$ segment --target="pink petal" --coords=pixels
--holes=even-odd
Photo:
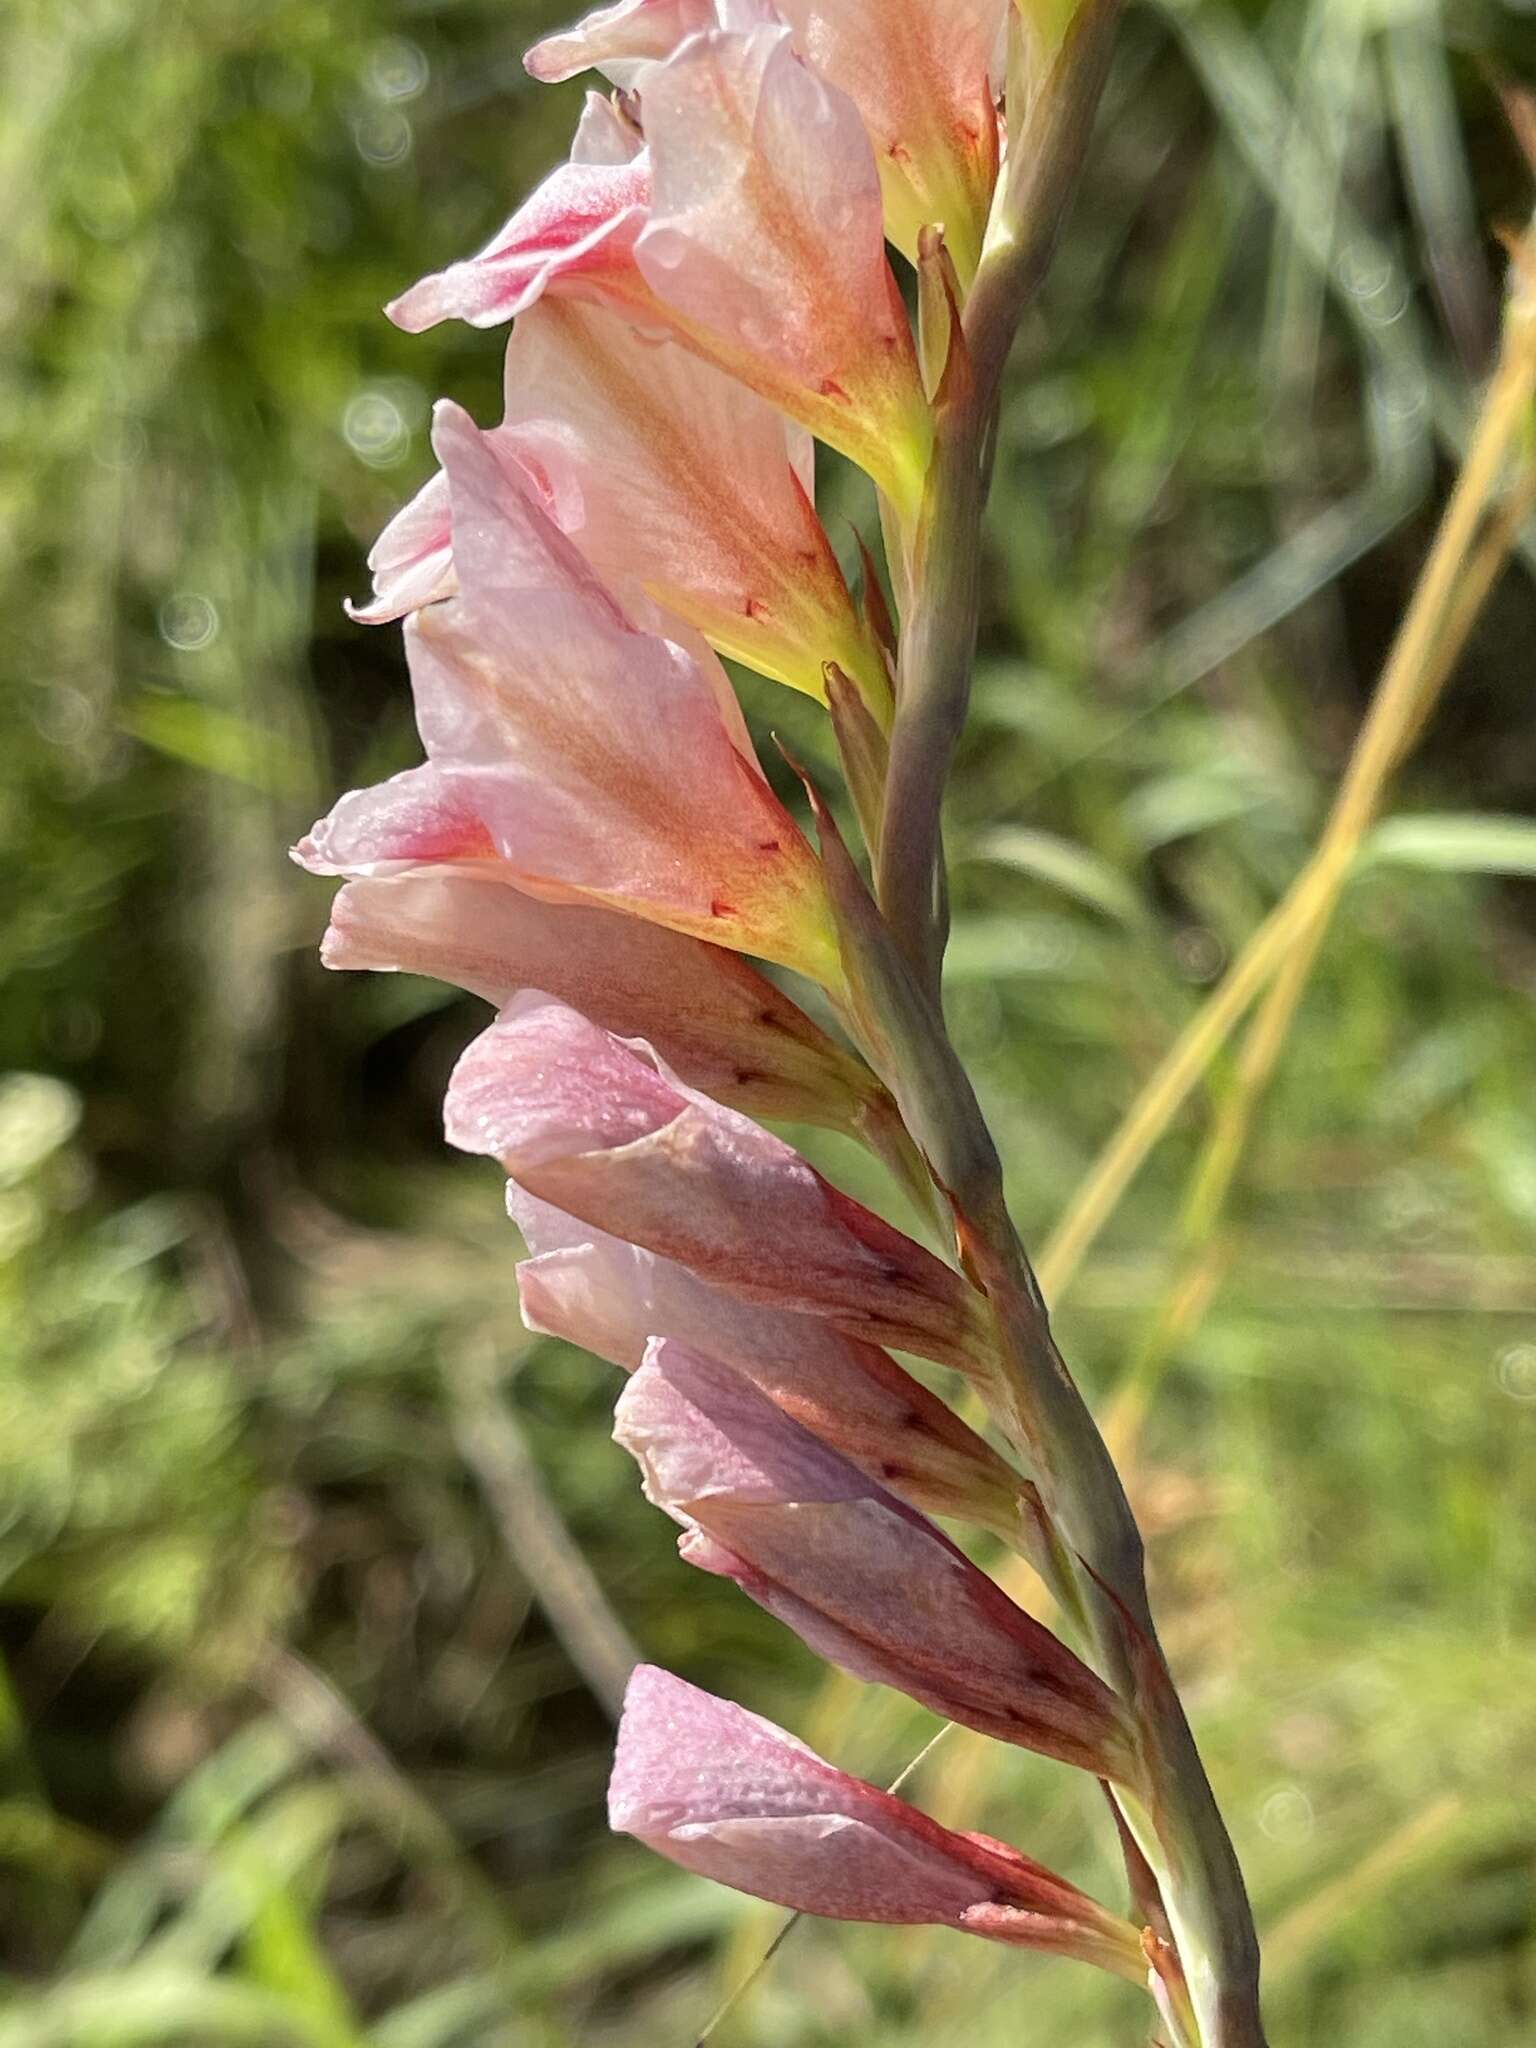
[[[691,1532],[680,1547],[686,1560],[730,1578],[824,1657],[868,1681],[891,1685],[948,1719],[1124,1783],[1139,1781],[1134,1744],[1114,1696],[1055,1636],[1018,1607],[936,1528],[779,1410],[732,1369],[670,1340],[655,1340],[617,1403],[615,1438],[637,1458],[648,1497]]]
[[[596,92],[587,92],[571,146],[570,161],[576,164],[620,165],[636,161],[642,155],[643,139],[637,126],[623,110],[616,97],[611,98]]]
[[[896,1493],[931,1512],[960,1515],[1013,1539],[1019,1535],[1019,1481],[992,1449],[939,1399],[877,1347],[846,1336],[821,1319],[741,1299],[704,1282],[678,1264],[577,1221],[510,1183],[509,1208],[533,1255],[517,1269],[523,1314],[528,1327],[560,1337],[631,1371],[640,1363],[650,1336],[664,1335],[729,1364],[784,1411]]]
[[[385,309],[390,319],[407,332],[420,332],[453,317],[480,328],[501,324],[535,302],[552,284],[592,291],[616,280],[633,279],[633,246],[644,220],[650,189],[649,165],[643,155],[621,162],[571,162],[558,167],[476,255],[420,280]]]
[[[714,23],[714,11],[708,0],[617,0],[617,4],[595,10],[569,31],[543,39],[528,51],[523,62],[532,76],[544,82],[561,82],[588,68],[598,68],[619,87],[631,88],[648,62],[666,56],[691,33]]]
[[[553,1001],[522,997],[467,1049],[450,1082],[447,1107],[448,1140],[466,1151],[489,1153],[529,1192],[574,1216],[688,1266],[701,1278],[745,1298],[824,1317],[850,1336],[894,1345],[976,1373],[987,1346],[979,1306],[967,1283],[922,1248],[832,1187],[788,1146],[749,1120],[657,1075],[653,1062]]]
[[[568,298],[549,297],[518,320],[506,354],[506,424],[496,433],[547,485],[560,523],[607,578],[640,585],[662,604],[691,622],[721,651],[821,698],[825,662],[836,661],[882,706],[889,698],[882,662],[857,620],[843,577],[808,493],[809,437],[745,388],[670,342],[643,336],[624,315]]]
[[[967,1854],[968,1845],[897,1801],[833,1768],[774,1725],[651,1667],[640,1666],[630,1681],[609,1790],[610,1826],[635,1835],[678,1864],[778,1903],[830,1917],[895,1923],[956,1922],[968,1907],[992,1903],[998,1896],[993,1872]]]
[[[685,1522],[699,1519],[699,1509],[710,1501],[781,1505],[810,1501],[852,1502],[871,1495],[871,1483],[848,1461],[784,1415],[738,1372],[672,1339],[656,1338],[649,1344],[644,1361],[625,1386],[615,1409],[615,1438],[640,1464],[647,1499]]]
[[[762,975],[737,955],[635,918],[583,905],[544,903],[486,875],[449,869],[354,882],[337,894],[322,949],[324,963],[334,968],[409,971],[457,984],[501,1007],[525,987],[545,988],[615,1032],[646,1037],[689,1084],[752,1113],[852,1128],[875,1085],[870,1076]]]
[[[519,995],[491,1028],[472,1043],[453,1071],[446,1108],[448,1138],[461,1149],[515,1160],[523,1174],[534,1179],[541,1164],[580,1152],[622,1148],[672,1123],[681,1105],[679,1089],[650,1062],[634,1055],[624,1043],[536,990]],[[508,1063],[483,1053],[492,1036],[497,1054],[515,1048],[516,1079],[508,1086]]]
[[[494,861],[497,852],[488,830],[464,792],[435,765],[405,771],[376,787],[346,794],[293,850],[294,860],[316,874],[381,875],[428,863]]]
[[[374,584],[374,600],[361,606],[346,602],[347,613],[359,623],[376,624],[395,620],[453,591],[450,501],[447,478],[439,471],[384,529],[367,557]]]
[[[887,232],[909,258],[916,256],[918,229],[939,221],[964,279],[974,270],[998,165],[998,128],[992,77],[1006,22],[1007,0],[780,0],[780,11],[794,32],[796,45],[820,75],[849,95],[858,108],[874,148],[885,196]]]
[[[907,319],[884,253],[881,194],[874,156],[854,104],[795,58],[786,27],[764,23],[742,31],[719,28],[692,37],[644,79],[645,124],[653,176],[650,217],[635,245],[635,262],[653,292],[717,352],[716,358],[875,474],[905,459],[918,471],[926,457],[927,427]],[[914,479],[898,474],[895,487],[910,492]]]
[[[832,1918],[882,1923],[967,1925],[977,1915],[977,1930],[995,1938],[1078,1953],[1139,1980],[1144,1972],[1135,1932],[1062,1879],[1001,1844],[947,1830],[902,1801],[836,1769],[772,1723],[643,1664],[630,1680],[609,1790],[609,1822],[683,1867],[784,1906]]]

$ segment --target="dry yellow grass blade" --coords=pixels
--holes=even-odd
[[[1291,1909],[1271,1930],[1264,1946],[1268,1973],[1278,1977],[1294,1969],[1345,1920],[1376,1901],[1443,1839],[1463,1815],[1465,1806],[1457,1794],[1444,1794],[1404,1822],[1352,1868]]]
[[[1417,734],[1455,659],[1446,628],[1455,621],[1463,640],[1513,538],[1513,525],[1495,524],[1504,546],[1484,563],[1475,555],[1478,536],[1522,430],[1528,425],[1536,386],[1536,302],[1525,269],[1536,257],[1536,242],[1528,239],[1513,263],[1503,345],[1461,472],[1314,853],[1288,892],[1252,936],[1220,986],[1176,1040],[1091,1168],[1041,1255],[1038,1274],[1048,1299],[1055,1299],[1070,1283],[1131,1182],[1247,1009],[1281,969],[1294,994],[1277,1000],[1252,1055],[1254,1067],[1277,1056],[1293,1009],[1366,833],[1377,814],[1387,783]],[[1469,601],[1480,579],[1485,585],[1475,605]]]

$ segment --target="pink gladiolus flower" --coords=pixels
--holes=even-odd
[[[800,49],[818,72],[853,98],[874,146],[884,199],[887,233],[908,258],[915,260],[921,228],[942,223],[947,247],[964,283],[974,275],[998,169],[999,133],[992,74],[1002,41],[1009,0],[777,0]]]
[[[931,1512],[960,1515],[1015,1541],[1021,1533],[1020,1481],[984,1440],[883,1350],[844,1335],[819,1318],[749,1302],[709,1285],[675,1262],[609,1236],[535,1199],[510,1182],[508,1206],[533,1255],[517,1269],[526,1326],[588,1349],[630,1372],[640,1365],[651,1336],[665,1335],[726,1363],[782,1410],[902,1498]]]
[[[446,1107],[447,1139],[463,1150],[490,1155],[528,1192],[575,1217],[689,1267],[703,1279],[747,1299],[823,1317],[850,1336],[909,1350],[974,1374],[988,1371],[988,1335],[978,1298],[956,1272],[824,1180],[783,1140],[678,1082],[643,1045],[619,1040],[552,998],[528,991],[464,1052],[450,1081]]]
[[[414,616],[405,629],[418,719],[429,762],[377,788],[347,795],[295,851],[316,872],[383,874],[439,861],[495,863],[503,877],[546,897],[623,909],[692,936],[771,959],[836,987],[841,972],[818,862],[758,768],[725,675],[709,651],[639,629],[462,411],[444,404],[434,433],[453,499],[457,595]]]
[[[882,725],[890,718],[890,690],[884,655],[858,616],[829,540],[814,510],[814,451],[810,435],[739,384],[663,338],[644,335],[625,318],[592,304],[554,294],[520,316],[507,351],[505,421],[485,436],[501,463],[520,468],[553,519],[618,591],[637,588],[701,632],[720,652],[825,701],[825,664],[833,661],[854,681]],[[450,490],[441,472],[386,527],[368,558],[376,590],[372,602],[347,609],[368,625],[400,617],[455,591]]]
[[[909,258],[915,259],[920,229],[939,222],[963,280],[974,272],[998,166],[998,125],[992,75],[1003,41],[1007,0],[778,0],[778,11],[794,32],[796,47],[821,77],[853,99],[872,142],[884,195],[887,233]],[[530,49],[524,62],[535,77],[554,82],[595,67],[618,85],[643,90],[649,64],[670,56],[689,35],[714,25],[714,11],[705,0],[621,0]]]
[[[1137,1931],[1056,1874],[987,1836],[948,1830],[902,1801],[838,1770],[771,1722],[643,1664],[630,1680],[609,1790],[609,1823],[688,1870],[784,1906],[830,1918],[905,1925],[947,1925],[1007,1943],[1080,1958],[1140,1984],[1146,1977]]]
[[[547,989],[616,1033],[644,1036],[689,1084],[749,1114],[819,1124],[857,1134],[868,1119],[892,1113],[876,1079],[742,956],[630,916],[582,905],[543,902],[484,874],[449,867],[351,882],[337,894],[320,952],[329,968],[412,972],[458,985],[501,1008],[526,986]]]
[[[852,101],[817,77],[794,55],[787,27],[759,18],[747,29],[717,28],[688,38],[668,61],[646,70],[643,109],[646,147],[624,162],[611,161],[620,144],[590,116],[594,140],[581,140],[582,157],[557,170],[476,257],[422,280],[387,309],[397,323],[414,332],[453,316],[484,327],[514,317],[549,292],[599,299],[646,329],[665,332],[747,385],[869,471],[906,519],[915,517],[931,443],[931,424],[903,302],[885,254],[879,179],[871,146]]]
[[[706,1571],[729,1578],[821,1655],[863,1679],[892,1686],[950,1720],[1120,1782],[1138,1782],[1134,1744],[1115,1695],[1045,1628],[1022,1611],[935,1526],[789,1417],[733,1369],[671,1340],[656,1340],[618,1399],[614,1435],[641,1465],[646,1496],[684,1526],[681,1555]]]
[[[858,619],[831,545],[814,509],[814,461],[811,437],[741,385],[669,342],[647,338],[620,314],[553,295],[518,319],[506,355],[506,421],[497,436],[544,480],[557,519],[601,572],[621,585],[636,584],[698,629],[720,652],[823,700],[825,663],[834,661],[856,682],[882,723],[889,714],[890,691],[882,654]]]

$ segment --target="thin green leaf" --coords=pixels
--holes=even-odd
[[[972,858],[998,864],[1026,875],[1129,927],[1145,922],[1146,909],[1134,887],[1118,869],[1094,851],[1054,834],[1026,827],[1005,826],[987,834],[973,848]]]
[[[1394,864],[1441,872],[1536,876],[1536,821],[1516,816],[1470,813],[1428,813],[1387,819],[1374,830],[1363,849],[1362,864]]]

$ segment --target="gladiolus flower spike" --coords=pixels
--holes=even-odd
[[[1065,209],[1107,63],[1117,0],[616,0],[529,51],[536,79],[601,71],[618,93],[589,94],[569,156],[476,255],[422,278],[387,310],[409,332],[449,319],[505,328],[505,417],[485,430],[444,400],[432,431],[440,469],[378,538],[359,623],[402,622],[424,760],[379,786],[346,794],[294,850],[304,867],[344,878],[321,951],[328,966],[432,974],[490,1002],[498,1014],[460,1056],[446,1094],[448,1141],[499,1163],[529,1255],[517,1271],[524,1322],[623,1368],[614,1429],[693,1567],[724,1578],[843,1671],[1104,1784],[1135,1903],[1128,1918],[999,1840],[942,1826],[745,1710],[644,1665],[629,1686],[609,1794],[611,1825],[700,1876],[823,1917],[952,1929],[1102,1967],[1148,1991],[1164,2048],[1264,2048],[1254,1937],[1239,1872],[1156,1639],[1125,1493],[1056,1345],[1004,1200],[999,1161],[938,1004],[944,935],[939,809],[974,656],[982,511],[1001,368]],[[869,858],[869,882],[815,785],[813,831],[764,775],[721,655],[821,702]],[[937,1234],[924,1244],[845,1192],[767,1124],[823,1125],[869,1144]],[[816,509],[815,438],[860,465],[880,489],[880,531],[847,536],[858,600]],[[962,1377],[990,1410],[996,1440],[981,1435],[898,1352]],[[968,1525],[1034,1567],[1004,1590],[964,1544]],[[1027,1604],[1042,1581],[1075,1638],[1071,1648]],[[915,333],[886,244],[918,267]]]

